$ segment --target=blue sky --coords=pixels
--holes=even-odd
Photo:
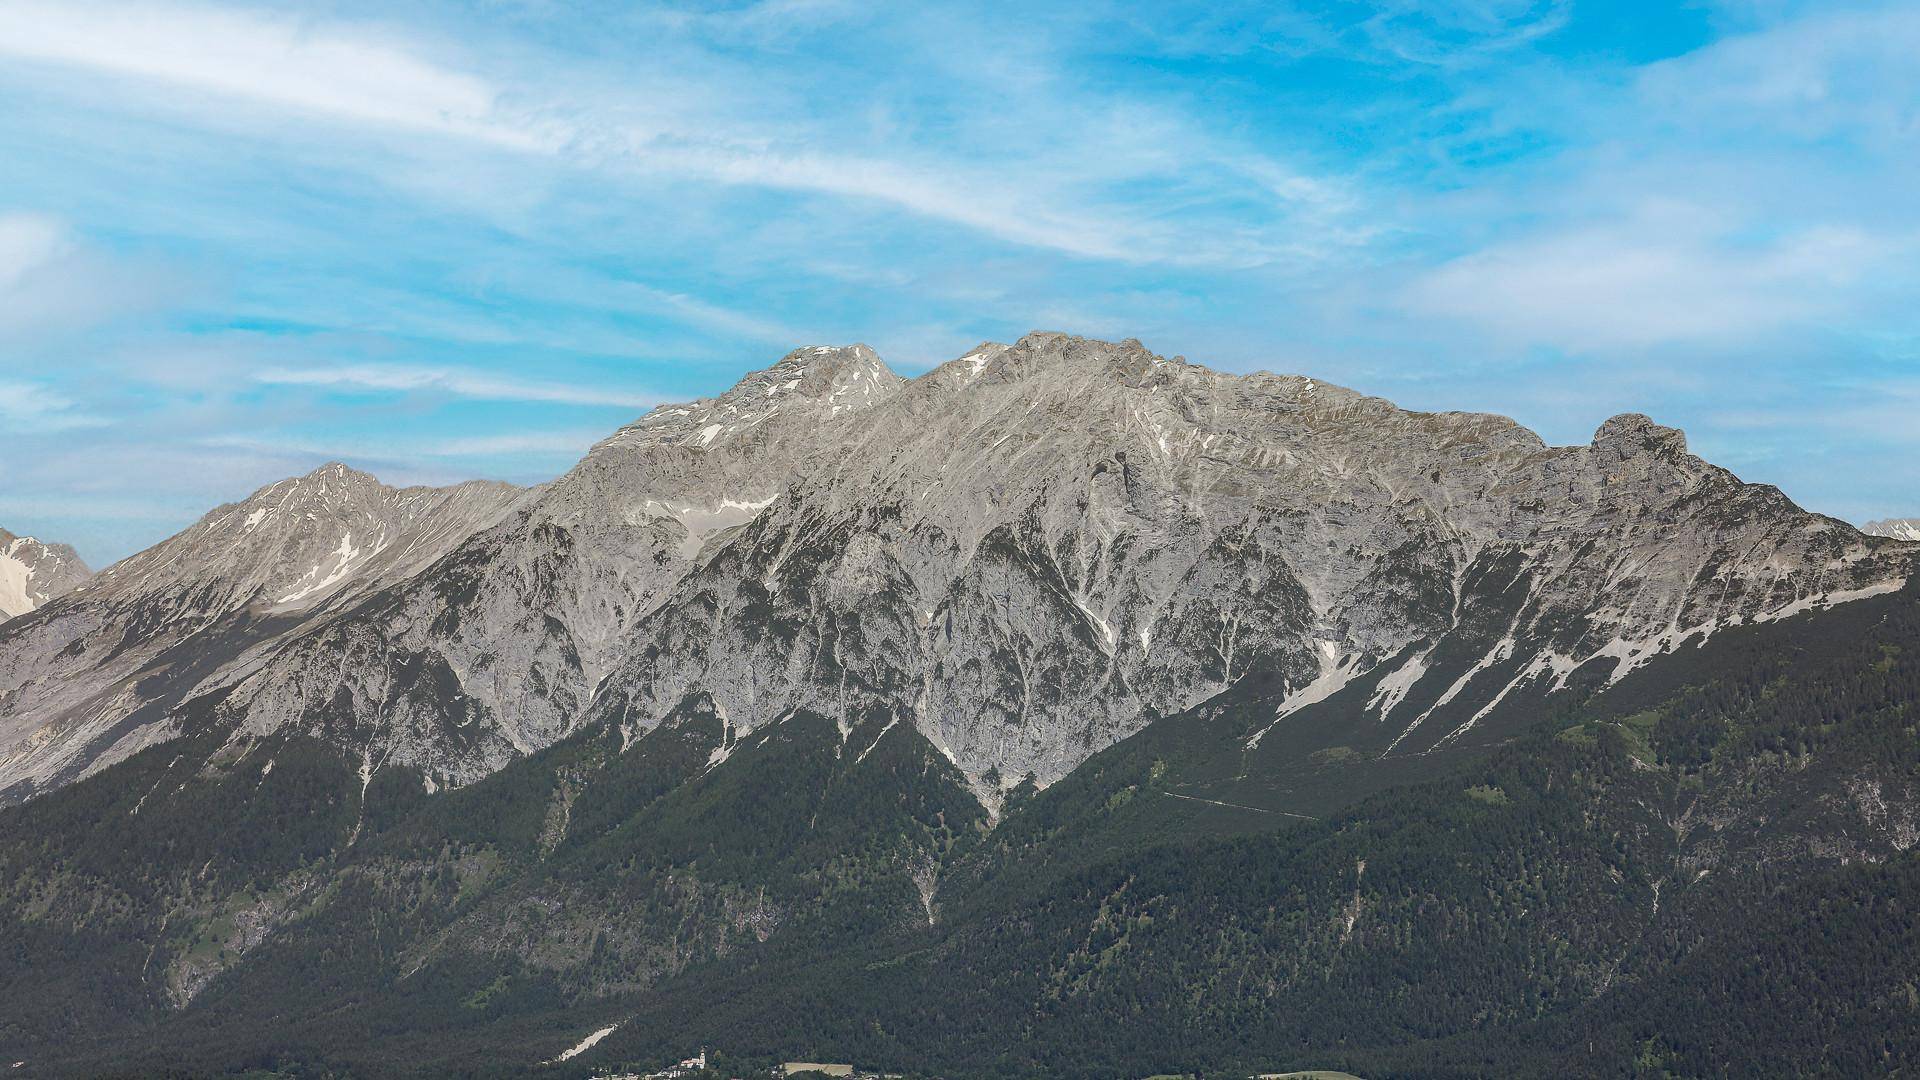
[[[1634,409],[1687,429],[1695,450],[1816,510],[1856,519],[1920,510],[1920,6],[1773,2],[1618,4],[1574,2],[910,5],[784,0],[753,4],[519,2],[236,4],[0,0],[0,526],[75,543],[95,565],[125,555],[262,484],[338,457],[397,483],[545,479],[651,403],[714,393],[799,344],[866,341],[906,374],[1034,328],[1125,338],[1220,368],[1308,373],[1420,408],[1503,411],[1561,443],[1584,442],[1605,416]]]

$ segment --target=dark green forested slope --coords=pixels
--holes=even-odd
[[[1604,1075],[1885,1074],[1920,1056],[1920,863],[1920,595],[1911,590],[1772,625],[1723,632],[1592,696],[1541,699],[1530,730],[1490,752],[1395,756],[1327,751],[1335,700],[1247,750],[1246,735],[1272,718],[1272,688],[1248,682],[1191,714],[1161,720],[1044,791],[1017,790],[992,826],[947,762],[906,724],[800,715],[739,740],[703,700],[626,748],[612,732],[587,732],[467,789],[428,797],[408,774],[378,771],[364,791],[357,764],[302,739],[222,746],[217,732],[196,733],[0,817],[0,1054],[41,1075],[264,1067],[347,1075],[578,1075],[610,1063],[660,1064],[704,1043],[745,1064],[797,1056],[948,1075],[1104,1076],[1341,1066],[1366,1075]],[[621,1025],[589,1054],[546,1070],[539,1063],[610,1023]]]
[[[964,843],[944,878],[939,925],[892,942],[851,944],[833,962],[768,946],[751,960],[688,973],[648,998],[607,1049],[640,1057],[695,1034],[767,1054],[791,1046],[797,1026],[844,1057],[963,1073],[1109,1075],[1198,1068],[1244,1070],[1343,1064],[1367,1073],[1721,1075],[1770,1061],[1795,1074],[1881,1072],[1920,1052],[1920,1013],[1910,992],[1920,960],[1910,913],[1920,773],[1920,609],[1912,592],[1805,619],[1733,631],[1644,671],[1494,753],[1310,820],[1167,798],[1195,774],[1215,779],[1243,745],[1230,708],[1215,739],[1182,717],[1112,749],[1046,792],[1012,805],[997,828]]]

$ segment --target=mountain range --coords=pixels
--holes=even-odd
[[[1722,628],[1897,588],[1912,567],[1912,550],[1878,541],[1690,456],[1680,433],[1634,415],[1613,418],[1586,447],[1553,448],[1501,416],[1415,413],[1307,378],[1225,375],[1141,348],[1038,333],[1012,346],[986,345],[909,383],[865,347],[801,349],[714,399],[660,408],[601,442],[567,475],[524,494],[500,484],[395,491],[338,464],[271,486],[104,572],[86,589],[0,632],[0,793],[39,791],[174,734],[182,701],[213,696],[237,739],[302,729],[361,755],[365,768],[409,768],[430,788],[469,783],[590,723],[612,726],[629,739],[701,696],[742,736],[804,708],[908,720],[956,765],[989,808],[1028,775],[1044,786],[1153,717],[1199,704],[1253,670],[1279,675],[1297,707],[1359,678],[1379,684],[1369,715],[1394,753],[1470,738],[1510,694],[1598,672],[1610,680],[1649,656]]]
[[[716,397],[653,409],[547,485],[393,489],[337,463],[268,487],[93,577],[48,578],[0,636],[0,942],[0,1052],[48,1075],[128,1070],[511,1074],[678,1060],[703,1042],[748,1063],[834,1051],[895,1069],[954,1075],[1063,1075],[1335,1065],[1409,1075],[1570,1069],[1568,1032],[1586,1034],[1606,1072],[1711,1076],[1760,1051],[1838,1073],[1920,1047],[1920,993],[1895,975],[1831,989],[1829,1008],[1740,1044],[1728,1023],[1766,1024],[1794,981],[1920,953],[1898,914],[1915,887],[1916,542],[1820,516],[1690,454],[1683,434],[1633,413],[1608,419],[1586,445],[1557,447],[1499,415],[1418,412],[1306,377],[1223,373],[1126,343],[1039,332],[902,379],[865,346],[802,348]],[[1744,957],[1761,956],[1769,982],[1717,1011],[1664,1008],[1725,987]],[[1778,928],[1757,954],[1738,951],[1741,927]]]

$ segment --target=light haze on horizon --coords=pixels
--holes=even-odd
[[[864,341],[904,375],[1036,328],[1123,339],[1224,370],[1299,372],[1419,408],[1503,412],[1557,443],[1583,443],[1606,416],[1633,410],[1685,429],[1696,453],[1848,520],[1920,514],[1920,30],[1915,4],[1505,2],[1342,4],[1077,4],[892,6],[809,0],[735,4],[383,3],[208,3],[9,0],[0,14],[0,528],[74,545],[97,567],[180,530],[214,505],[335,458],[397,483],[548,479],[652,403],[714,394],[799,345]]]

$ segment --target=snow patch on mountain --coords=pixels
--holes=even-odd
[[[32,581],[32,573],[23,560],[15,559],[9,550],[5,555],[0,555],[0,618],[7,618],[30,611],[36,604],[29,592]]]
[[[73,549],[65,545],[45,543],[30,536],[17,536],[0,528],[0,621],[30,612],[58,596],[80,586],[92,575]]]
[[[1905,541],[1920,542],[1920,518],[1901,518],[1869,522],[1862,527],[1862,531],[1872,535],[1882,536]]]

